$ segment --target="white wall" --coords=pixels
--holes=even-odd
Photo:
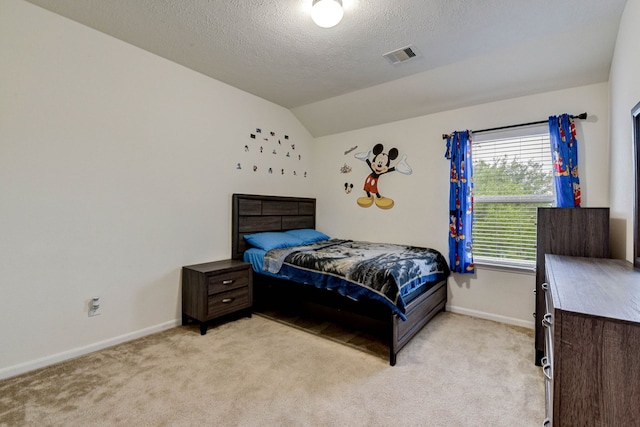
[[[230,197],[235,192],[318,197],[318,227],[334,236],[432,246],[446,254],[448,172],[441,133],[455,130],[485,128],[546,118],[548,114],[589,112],[589,120],[578,122],[584,206],[608,206],[611,190],[613,211],[624,224],[621,240],[629,259],[631,205],[627,195],[631,177],[629,109],[640,99],[639,64],[632,27],[640,18],[640,0],[629,0],[620,32],[611,78],[612,154],[609,163],[609,85],[600,84],[476,106],[331,136],[314,141],[289,111],[46,11],[21,0],[0,1],[0,193],[2,234],[0,241],[0,379],[176,324],[180,313],[180,266],[228,257],[230,252]],[[480,268],[474,277],[454,275],[449,285],[449,309],[532,327],[534,276]],[[380,190],[397,202],[391,211],[355,206],[368,168],[352,155],[370,149],[377,141],[400,149],[414,170],[412,175],[388,174],[381,179]],[[303,160],[293,166],[290,159],[260,157],[255,149],[260,141],[247,138],[258,127],[290,136]],[[103,297],[102,315],[87,318],[88,299],[95,295]],[[348,176],[338,173],[345,161],[354,169]],[[352,194],[344,193],[344,182],[354,183]],[[356,145],[360,148],[345,156],[343,152]],[[272,164],[275,174],[264,172]],[[276,173],[286,167],[286,175]]]
[[[289,111],[20,0],[0,1],[0,194],[2,231],[0,241],[0,378],[5,377],[150,332],[175,325],[180,315],[180,266],[230,257],[230,232],[231,194],[235,192],[311,196],[311,137]],[[285,158],[282,154],[259,157],[256,146],[276,143],[248,137],[258,127],[290,137],[302,159]],[[88,318],[87,303],[93,295],[102,297],[102,315]],[[266,174],[266,167],[287,168],[286,174]],[[254,163],[259,166],[258,172],[250,172]]]
[[[577,121],[583,206],[588,207],[608,206],[609,147],[608,142],[608,85],[603,83],[588,86],[546,93],[455,110],[320,138],[315,141],[314,150],[318,206],[318,228],[331,235],[355,239],[395,242],[434,247],[447,255],[448,207],[448,161],[444,159],[445,144],[440,135],[456,130],[490,128],[509,124],[545,120],[551,114],[588,112],[589,118],[585,121]],[[454,275],[449,284],[449,310],[526,326],[533,327],[535,275],[493,270],[479,267],[475,276]],[[395,172],[382,176],[379,185],[381,195],[393,198],[396,205],[386,212],[376,207],[364,208],[357,206],[356,199],[364,194],[362,187],[369,170],[365,163],[354,158],[354,153],[367,151],[377,142],[382,142],[386,148],[397,147],[413,169],[413,175],[405,175]],[[353,168],[351,173],[342,174],[338,171],[346,163]],[[345,195],[344,182],[354,183],[354,190]],[[354,146],[359,147],[347,155],[343,153]]]
[[[633,148],[631,110],[640,100],[640,48],[637,28],[640,21],[640,0],[628,0],[621,22],[614,56],[610,74],[611,136],[611,177],[610,184],[613,232],[612,241],[612,255],[617,258],[622,258],[633,262],[633,194],[635,190],[633,174]]]

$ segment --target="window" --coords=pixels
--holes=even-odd
[[[552,161],[550,151],[550,138],[548,132],[539,131],[535,134],[498,139],[473,138],[474,210],[473,239],[474,243],[474,263],[531,268],[535,267],[536,253],[536,220],[538,207],[552,207],[555,202]]]

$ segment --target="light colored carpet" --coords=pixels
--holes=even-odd
[[[311,426],[539,426],[544,416],[544,394],[542,373],[533,363],[533,331],[451,313],[441,313],[429,324],[399,353],[397,365],[393,368],[382,358],[258,316],[244,318],[212,328],[201,337],[196,326],[179,327],[0,382],[0,426]]]

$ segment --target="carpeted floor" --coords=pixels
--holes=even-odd
[[[381,354],[344,345],[261,316],[241,319],[214,327],[201,337],[197,325],[179,327],[0,382],[0,426],[358,426],[539,426],[544,416],[543,374],[533,363],[533,331],[451,313],[441,313],[419,333],[399,355],[397,365],[392,368]]]

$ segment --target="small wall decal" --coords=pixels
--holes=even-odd
[[[356,146],[354,146],[344,152],[344,155],[346,155],[350,153],[356,149],[358,148],[357,144]]]
[[[302,155],[297,152],[304,151],[304,146],[297,146],[290,136],[278,131],[263,131],[263,127],[252,127],[249,133],[249,139],[245,138],[244,142],[238,144],[238,153],[243,152],[243,158],[232,163],[233,167],[241,172],[244,169],[248,174],[251,170],[262,175],[276,175],[279,170],[282,176],[290,176],[302,178],[303,172],[298,173],[293,170],[294,166],[287,162],[295,161],[296,155],[299,161],[302,160]],[[272,154],[272,156],[264,157],[268,153]]]
[[[340,173],[344,174],[349,173],[352,171],[352,167],[350,166],[345,163],[340,169]]]
[[[387,154],[383,152],[384,148],[383,144],[376,144],[373,149],[367,152],[357,153],[353,157],[366,162],[372,172],[365,178],[364,189],[366,196],[357,198],[357,204],[362,207],[370,207],[375,203],[380,209],[391,209],[395,203],[392,199],[381,195],[378,188],[378,184],[379,180],[382,175],[390,172],[397,171],[403,174],[410,175],[413,171],[406,161],[406,155],[394,166],[390,168],[390,162],[398,157],[399,153],[397,148],[391,148]],[[372,151],[374,155],[373,161],[369,160]]]
[[[345,181],[344,188],[346,194],[350,194],[353,188],[353,183],[346,183]]]

